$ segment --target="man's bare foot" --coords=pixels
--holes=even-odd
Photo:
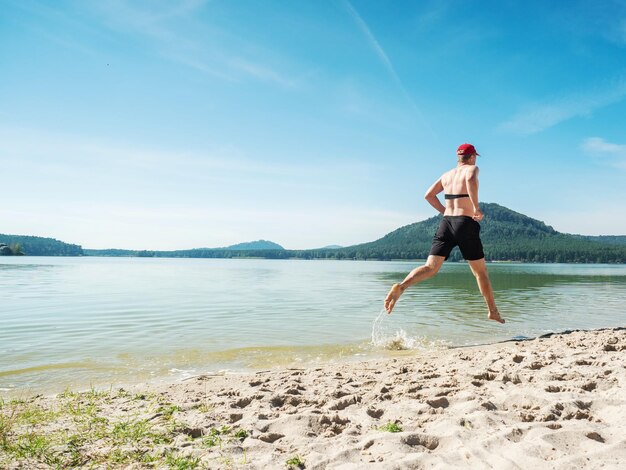
[[[384,307],[388,314],[390,314],[394,307],[397,301],[402,294],[403,290],[400,285],[396,283],[391,288],[385,299],[384,303]]]
[[[493,312],[491,311],[489,312],[488,317],[489,320],[494,320],[502,324],[506,323],[505,322],[505,320],[501,317],[499,312],[497,310]]]

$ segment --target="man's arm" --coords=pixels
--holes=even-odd
[[[424,197],[429,204],[442,215],[445,211],[445,206],[438,200],[437,194],[443,191],[443,186],[441,182],[441,177],[429,188]]]
[[[484,215],[480,209],[479,205],[478,194],[479,183],[478,178],[479,169],[476,165],[472,168],[468,170],[466,177],[466,184],[470,200],[471,200],[474,210],[474,214],[473,219],[479,221],[483,219]]]

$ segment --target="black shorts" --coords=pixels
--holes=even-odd
[[[467,260],[476,260],[484,258],[483,246],[480,237],[480,224],[468,216],[444,216],[434,237],[431,249],[429,255],[444,256],[447,260],[454,247],[458,245],[463,257]]]

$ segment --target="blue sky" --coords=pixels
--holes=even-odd
[[[0,232],[49,236],[90,248],[171,249],[220,246],[264,238],[294,249],[371,241],[398,227],[435,215],[422,196],[429,185],[454,164],[456,146],[471,141],[481,154],[481,202],[495,202],[539,219],[564,232],[626,235],[626,1],[517,2],[513,1],[242,1],[61,1],[3,0],[0,18],[0,165],[3,175]]]

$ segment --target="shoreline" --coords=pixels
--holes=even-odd
[[[341,352],[336,357],[328,356],[316,362],[311,359],[304,361],[294,359],[290,362],[262,367],[222,368],[207,369],[203,372],[185,376],[162,375],[133,381],[119,380],[112,382],[103,381],[61,386],[51,391],[46,391],[45,387],[21,388],[12,388],[0,389],[0,399],[21,399],[39,395],[47,397],[53,397],[68,390],[80,393],[92,390],[105,390],[121,388],[130,388],[138,386],[156,386],[177,384],[202,376],[246,375],[261,372],[275,372],[295,367],[303,369],[308,369],[333,365],[339,366],[374,361],[387,361],[408,358],[421,354],[449,350],[458,350],[466,348],[485,347],[512,342],[532,341],[548,338],[555,335],[565,335],[580,332],[624,331],[626,327],[605,327],[594,329],[570,329],[554,332],[550,332],[531,337],[514,337],[486,343],[458,344],[450,344],[436,340],[429,341],[427,345],[423,345],[412,347],[405,347],[402,340],[391,338],[386,346],[378,345],[373,346],[374,349],[345,355]],[[371,345],[371,341],[363,340],[355,343],[294,346],[281,345],[252,347],[252,349],[265,350],[299,348],[306,350],[334,348],[352,350],[363,348],[366,344]]]
[[[422,263],[427,260],[424,258],[392,258],[388,259],[372,258],[352,258],[348,257],[340,258],[314,258],[298,257],[270,258],[258,256],[209,257],[173,256],[147,256],[125,255],[33,255],[23,254],[21,255],[0,255],[0,259],[31,258],[95,258],[118,259],[159,259],[174,260],[178,259],[187,260],[207,259],[208,260],[256,260],[279,261],[315,261],[368,262],[403,262]],[[487,264],[505,264],[552,265],[564,265],[568,266],[572,265],[589,266],[595,265],[618,266],[626,264],[618,261],[614,262],[580,261],[542,261],[485,259]],[[445,263],[456,264],[467,264],[467,260],[462,259],[449,259]]]
[[[151,468],[184,463],[190,468],[286,468],[304,462],[303,468],[599,468],[618,468],[626,463],[626,327],[554,333],[531,339],[515,339],[489,344],[417,352],[409,356],[356,362],[324,364],[308,368],[289,367],[248,373],[201,375],[175,383],[146,383],[104,391],[68,392],[54,396],[36,395],[25,400],[2,403],[0,413],[0,466],[48,468],[69,463],[117,468]]]

